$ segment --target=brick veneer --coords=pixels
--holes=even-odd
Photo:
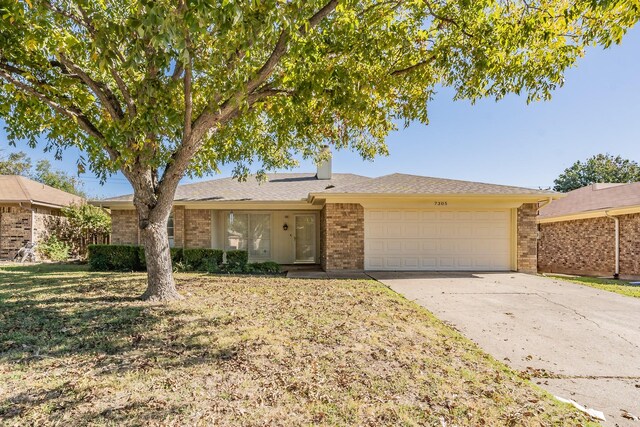
[[[517,211],[517,259],[518,271],[528,273],[537,273],[537,239],[538,235],[536,221],[538,204],[534,203],[528,203],[521,206]]]
[[[329,271],[334,270],[364,270],[364,208],[359,204],[335,203],[327,203],[321,212],[321,262],[322,268]]]
[[[185,210],[184,206],[173,206],[174,224],[174,247],[185,247]]]
[[[139,239],[137,215],[136,210],[111,210],[112,228],[111,240],[112,244],[131,244],[135,245],[139,243]]]
[[[49,234],[47,225],[49,220],[59,218],[60,214],[59,210],[53,209],[34,207],[33,210],[17,206],[10,206],[0,206],[0,259],[12,259],[20,248],[30,241],[37,243],[47,238]]]
[[[176,247],[197,248],[211,248],[211,211],[207,209],[186,209],[182,206],[176,206],[173,211],[174,215],[174,243]],[[112,224],[112,235],[111,239],[113,244],[140,244],[138,229],[136,210],[111,210]]]
[[[640,277],[640,213],[635,214],[620,216],[620,274],[624,277],[631,277],[636,278]]]
[[[604,217],[587,219],[539,224],[540,232],[538,266],[540,272],[589,275],[600,276],[610,276],[614,273],[615,263],[615,225],[612,219]],[[619,215],[620,227],[620,276],[625,277],[640,277],[640,214]]]
[[[185,247],[190,248],[211,248],[211,210],[205,209],[186,209],[184,215],[184,225]]]

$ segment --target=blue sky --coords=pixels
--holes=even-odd
[[[551,101],[527,105],[523,97],[512,96],[502,101],[484,100],[473,105],[463,101],[452,102],[452,92],[445,89],[440,92],[430,106],[430,122],[428,126],[417,123],[393,133],[388,138],[389,156],[370,162],[361,160],[356,154],[348,152],[334,152],[333,172],[348,172],[376,176],[395,172],[532,187],[550,187],[557,175],[574,162],[602,152],[607,152],[640,161],[640,27],[635,27],[620,44],[607,49],[593,48],[579,61],[578,66],[568,71],[564,87],[556,91]],[[130,186],[121,175],[114,176],[103,186],[90,173],[81,176],[89,196],[105,197],[132,192]],[[20,143],[14,150],[26,150],[34,162],[42,158],[49,158],[55,167],[74,173],[78,153],[68,149],[62,161],[53,161],[50,154],[42,153],[42,146],[33,150]],[[302,162],[297,172],[315,171],[315,166],[310,162]],[[231,167],[222,170],[222,174],[204,179],[230,176]],[[0,133],[0,148],[7,148],[3,129]]]

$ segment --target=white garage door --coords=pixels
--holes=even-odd
[[[448,211],[409,209],[365,209],[365,270],[454,270],[501,271],[510,270],[510,210],[490,211],[452,210]]]

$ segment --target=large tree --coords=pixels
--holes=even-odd
[[[33,179],[44,184],[82,197],[86,197],[85,193],[82,189],[82,183],[80,180],[66,172],[61,170],[57,170],[52,168],[50,161],[43,159],[36,163],[35,169],[31,176]]]
[[[627,183],[640,181],[640,165],[635,161],[608,154],[599,154],[589,158],[583,162],[578,161],[568,168],[554,180],[554,191],[567,192],[595,183]]]
[[[0,10],[0,80],[0,111],[12,141],[25,139],[32,145],[44,134],[48,149],[80,148],[87,155],[80,162],[104,179],[119,169],[132,185],[142,241],[147,255],[148,287],[142,298],[157,300],[180,299],[172,277],[166,225],[176,187],[185,174],[200,175],[215,171],[223,164],[235,164],[236,176],[244,176],[253,161],[263,170],[294,166],[293,153],[317,158],[320,146],[329,142],[337,148],[352,148],[366,158],[386,153],[385,136],[399,124],[427,120],[427,106],[438,86],[454,87],[457,99],[501,98],[510,93],[525,94],[529,101],[545,99],[563,82],[563,71],[573,64],[589,44],[618,42],[638,18],[637,1],[493,0],[251,0],[26,0],[4,2]]]
[[[14,152],[4,155],[0,151],[0,175],[20,175],[27,176],[30,172],[32,165],[31,160],[26,153],[20,151],[18,152]]]

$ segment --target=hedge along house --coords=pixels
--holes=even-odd
[[[325,270],[474,270],[535,272],[537,263],[537,241],[536,216],[539,203],[557,197],[557,193],[524,188],[399,174],[372,178],[351,174],[333,174],[330,161],[319,166],[317,173],[302,174],[286,173],[268,175],[268,181],[260,184],[252,176],[244,183],[228,178],[178,186],[168,226],[171,246],[192,248],[247,249],[252,262],[271,260],[283,264],[318,264]],[[93,202],[112,210],[112,244],[141,244],[131,195]]]
[[[640,182],[626,184],[594,184],[569,192],[565,197],[542,208],[538,220],[540,233],[538,266],[541,272],[585,275],[592,276],[617,276],[631,279],[640,278]]]
[[[0,259],[13,259],[18,250],[29,242],[37,243],[47,237],[49,233],[47,228],[48,220],[61,216],[61,208],[69,205],[83,203],[83,198],[20,176],[10,175],[0,175]]]

